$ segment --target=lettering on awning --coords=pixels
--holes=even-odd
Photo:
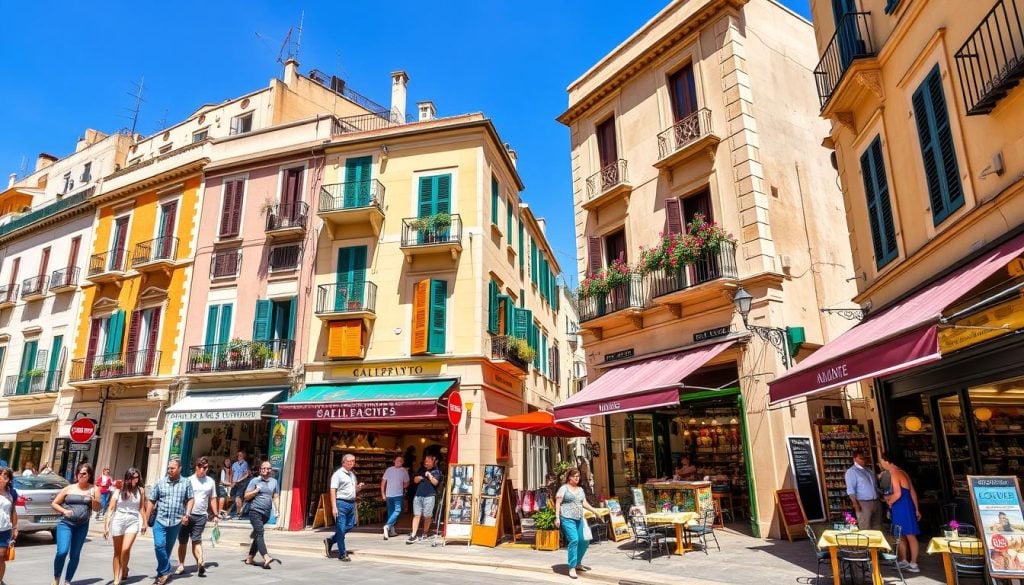
[[[816,374],[816,380],[818,384],[826,384],[840,380],[841,380],[849,376],[848,371],[848,367],[845,363],[836,366],[824,369]]]

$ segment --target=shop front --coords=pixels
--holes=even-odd
[[[0,420],[0,466],[6,466],[17,471],[21,470],[29,463],[38,468],[41,463],[46,462],[55,416],[40,416],[13,417]]]

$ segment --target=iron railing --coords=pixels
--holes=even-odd
[[[1024,25],[1022,21],[1021,10],[1024,0],[998,0],[958,51],[955,56],[960,83],[968,115],[982,115],[991,112],[995,106],[1024,76]]]
[[[318,212],[323,213],[369,207],[375,207],[383,211],[383,202],[385,191],[384,186],[376,179],[324,185],[321,188]]]
[[[21,290],[21,298],[26,299],[24,298],[45,294],[48,281],[48,277],[44,275],[23,279]]]
[[[403,219],[401,247],[411,247],[442,244],[461,243],[462,229],[460,214],[438,214],[433,216],[407,218]],[[442,217],[447,216],[451,222],[446,225]],[[442,216],[441,221],[438,220],[438,216]]]
[[[267,216],[266,227],[266,232],[295,228],[300,228],[304,231],[307,227],[309,205],[304,202],[291,203],[279,204],[271,207]]]
[[[728,241],[723,241],[717,251],[704,254],[695,264],[685,266],[680,269],[668,270],[659,270],[652,272],[648,275],[649,287],[652,297],[658,297],[722,278],[738,278],[738,271],[735,256],[735,243]]]
[[[510,336],[493,336],[491,339],[491,355],[493,360],[504,360],[515,365],[526,373],[529,366],[527,361],[518,355],[518,351],[519,343],[516,337]]]
[[[711,111],[706,108],[702,108],[684,118],[657,135],[659,151],[659,158],[664,158],[705,136],[709,135],[712,131],[711,120]]]
[[[317,294],[316,313],[321,314],[352,312],[375,312],[377,289],[376,283],[367,281],[361,286],[350,286],[346,283],[319,285]]]
[[[140,243],[135,246],[131,261],[131,266],[136,267],[153,262],[167,260],[171,261],[176,260],[179,239],[176,237],[164,236]]]
[[[122,354],[118,353],[98,354],[72,360],[69,379],[73,382],[79,381],[157,375],[161,357],[161,350],[141,350]]]
[[[627,182],[627,161],[624,159],[620,159],[602,168],[596,173],[587,178],[586,182],[588,199],[592,199],[602,194],[608,190],[620,184]]]
[[[303,250],[301,244],[287,245],[277,246],[271,249],[268,258],[268,265],[271,271],[289,270],[293,270],[299,267]]]
[[[35,373],[24,372],[19,375],[10,375],[4,380],[3,396],[17,396],[53,392],[59,389],[61,384],[60,371],[32,371]]]
[[[294,346],[294,341],[285,339],[252,341],[234,340],[227,343],[191,346],[188,351],[186,368],[188,373],[207,373],[284,368],[291,368]]]
[[[870,32],[870,12],[852,12],[844,15],[840,20],[833,36],[824,51],[814,73],[821,108],[824,109],[848,68],[855,59],[874,56],[875,50]]]
[[[107,272],[123,272],[126,270],[128,255],[126,249],[116,249],[92,255],[89,263],[88,276],[93,276]]]
[[[34,208],[14,218],[0,226],[0,236],[6,235],[17,230],[35,223],[85,202],[92,194],[95,188],[91,187],[83,191]]]
[[[50,290],[77,286],[81,269],[77,266],[54,270],[50,278],[49,287]]]
[[[15,284],[10,284],[6,285],[0,285],[0,304],[11,304],[15,303],[18,297],[19,285]]]
[[[335,133],[340,134],[352,132],[379,130],[403,125],[397,118],[386,113],[380,114],[366,114],[341,118],[337,119],[335,126]]]
[[[648,299],[646,282],[640,274],[632,274],[629,282],[611,289],[607,294],[588,297],[579,300],[580,323],[626,309],[642,309],[647,305]]]
[[[215,252],[211,255],[210,278],[218,278],[237,277],[240,271],[242,256],[242,251],[239,249],[234,249]]]

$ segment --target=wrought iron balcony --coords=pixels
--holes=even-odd
[[[321,186],[318,213],[324,220],[333,236],[339,228],[355,228],[361,225],[369,225],[375,235],[379,235],[384,216],[383,206],[385,187],[376,179],[361,181],[353,181]]]
[[[410,259],[417,254],[421,254],[450,251],[454,260],[461,251],[462,225],[460,214],[452,214],[440,213],[431,216],[404,218],[402,222],[401,248]]]
[[[279,204],[271,207],[268,213],[266,223],[266,234],[272,237],[301,233],[307,229],[309,205],[304,202]]]
[[[402,125],[398,119],[393,119],[389,112],[386,110],[379,113],[374,113],[345,117],[337,119],[334,128],[334,133],[339,134],[377,130],[380,130]]]
[[[707,142],[709,147],[721,141],[713,133],[711,111],[706,108],[702,108],[677,122],[657,135],[659,154],[659,161],[655,163],[656,167],[663,168],[687,157],[686,155],[699,150],[689,148]]]
[[[611,289],[607,294],[588,297],[578,300],[580,323],[589,321],[627,309],[641,310],[647,306],[647,286],[642,276],[638,274],[632,274],[629,282]]]
[[[968,115],[983,115],[992,111],[998,102],[1016,86],[1024,75],[1024,28],[1021,11],[1024,7],[1024,0],[998,0],[993,7],[955,55],[960,84]]]
[[[627,161],[624,159],[619,159],[603,168],[586,179],[587,196],[588,200],[594,200],[608,194],[612,191],[618,191],[618,187],[629,186],[627,174]]]
[[[102,354],[98,354],[72,360],[69,381],[74,382],[145,376],[157,376],[162,352],[158,350],[142,350],[133,352]]]
[[[9,375],[4,382],[3,393],[4,397],[38,394],[58,391],[61,382],[59,371],[30,370],[19,375]]]
[[[648,275],[649,285],[652,297],[657,298],[691,288],[701,284],[724,278],[738,278],[738,271],[735,256],[735,244],[729,241],[721,242],[720,247],[717,252],[706,254],[694,264],[685,266],[680,269],[654,271]]]
[[[191,346],[188,351],[186,369],[187,373],[195,374],[291,368],[295,342],[284,339],[270,340],[252,341],[235,340],[220,344]]]
[[[875,49],[870,32],[870,12],[846,13],[840,20],[833,36],[826,47],[814,72],[821,107],[823,110],[854,60],[875,55]]]
[[[351,317],[355,314],[361,314],[365,316],[374,316],[377,292],[377,287],[375,283],[367,281],[360,287],[351,288],[346,284],[327,284],[318,286],[316,309],[315,313],[319,317],[326,320]]]
[[[139,243],[135,247],[131,259],[131,266],[140,272],[172,265],[177,258],[177,252],[179,240],[177,237],[165,236]]]
[[[295,270],[299,267],[303,250],[301,244],[287,245],[277,246],[271,249],[268,258],[268,265],[271,272]]]
[[[233,278],[239,276],[242,258],[242,251],[238,249],[215,251],[211,256],[210,279],[221,278]]]
[[[90,256],[89,269],[86,277],[93,282],[109,282],[123,277],[128,263],[128,254],[126,249],[115,249]]]
[[[0,285],[0,309],[7,308],[15,306],[18,297],[19,285],[15,284],[10,284],[6,285]]]
[[[80,268],[76,266],[53,271],[50,278],[49,287],[50,292],[59,293],[76,290],[78,284],[80,273]]]
[[[47,291],[48,276],[42,275],[29,278],[23,280],[21,288],[21,298],[26,301],[33,301],[45,298]]]
[[[523,373],[528,372],[529,363],[519,355],[518,351],[520,344],[520,340],[512,336],[493,336],[491,339],[491,356],[492,360],[502,360],[514,366]]]
[[[85,190],[36,207],[23,214],[16,216],[0,226],[0,236],[3,236],[62,212],[85,202],[93,193],[95,188],[91,187]]]

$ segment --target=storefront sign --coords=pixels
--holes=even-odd
[[[1024,327],[1024,299],[1016,298],[991,308],[981,313],[967,317],[940,329],[939,336],[939,344],[943,353],[949,352],[967,347],[1005,334]]]
[[[447,412],[449,421],[452,426],[458,426],[461,421],[463,410],[463,402],[459,393],[454,391],[449,395]]]
[[[73,443],[68,446],[68,450],[71,452],[88,452],[92,447],[92,445],[85,443]]]
[[[74,443],[87,443],[92,439],[96,431],[96,425],[90,418],[81,418],[76,420],[71,424],[70,431],[70,437]]]
[[[171,435],[171,441],[169,453],[169,460],[181,460],[183,442],[184,428],[185,423],[180,422],[176,422],[172,424]]]
[[[393,363],[360,364],[343,368],[336,368],[332,369],[332,375],[336,377],[363,378],[400,378],[416,376],[438,375],[442,373],[444,364],[440,362],[397,362]]]
[[[811,438],[804,436],[788,436],[787,441],[790,463],[797,489],[793,490],[798,494],[807,518],[812,521],[825,521],[825,513],[821,492],[817,466]],[[780,500],[780,506],[786,503]]]
[[[137,422],[149,421],[150,419],[155,417],[157,413],[157,409],[150,407],[118,407],[116,411],[115,421],[118,423]]]
[[[967,477],[975,517],[978,521],[979,534],[986,550],[985,556],[989,565],[989,574],[995,578],[1024,578],[1024,559],[1019,554],[1019,548],[1024,542],[1024,512],[1018,478],[1014,476],[972,476]]]
[[[633,347],[628,349],[622,350],[604,355],[603,363],[605,363],[631,358],[634,356],[634,351]]]
[[[192,422],[223,421],[258,420],[261,416],[262,409],[241,409],[243,410],[221,411],[176,412],[168,412],[166,416],[168,421]]]
[[[272,426],[270,438],[269,454],[269,458],[271,465],[278,473],[278,478],[284,466],[285,450],[287,431],[287,424],[283,421],[277,419]]]
[[[725,336],[729,334],[731,330],[731,326],[724,326],[703,331],[693,334],[693,342],[701,342],[710,339]]]
[[[501,428],[496,429],[496,460],[501,461],[507,461],[510,457],[510,434],[509,430]]]
[[[337,403],[283,404],[279,405],[279,418],[286,420],[325,420],[348,421],[382,421],[398,419],[427,418],[437,418],[439,413],[436,400],[404,400],[402,401],[358,401]]]

